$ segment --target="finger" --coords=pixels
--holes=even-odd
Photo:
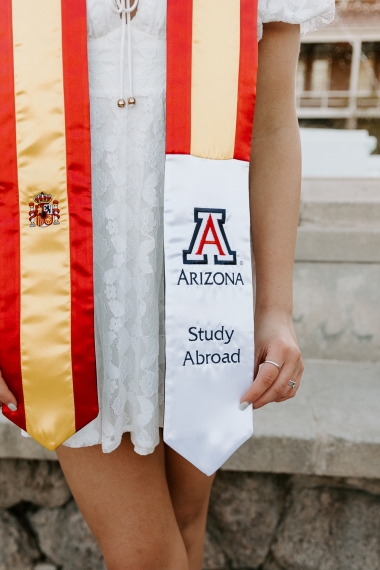
[[[302,363],[298,363],[294,368],[293,372],[285,379],[285,384],[282,384],[284,394],[280,394],[279,398],[278,398],[273,401],[279,401],[285,399],[287,399],[294,396],[299,388],[302,375],[303,371],[303,367]],[[283,382],[283,378],[279,378],[279,382]]]
[[[284,365],[282,372],[284,373],[278,376],[278,381],[281,382],[284,389],[283,396],[280,392],[280,397],[274,400],[276,402],[281,402],[289,398],[293,398],[296,394],[301,383],[302,375],[304,370],[304,366],[301,357],[299,356],[296,361],[293,371],[288,376],[285,380],[287,385],[283,384],[285,373],[289,371]],[[289,382],[295,382],[295,386]]]
[[[7,386],[2,376],[0,370],[0,402],[1,402],[7,406],[11,411],[16,411],[17,409],[17,400]]]
[[[253,403],[269,389],[275,381],[281,371],[273,364],[266,362],[264,362],[261,366],[257,375],[253,383],[241,399],[241,402],[246,402]],[[282,361],[279,357],[274,355],[270,357],[269,356],[265,359],[278,363],[281,368],[282,365]]]
[[[275,382],[258,400],[254,402],[254,408],[257,409],[271,402],[277,402],[286,400],[295,396],[299,386],[302,374],[302,366],[299,362],[296,366],[290,363],[284,366]],[[290,380],[296,381],[296,385],[293,389],[289,383]]]
[[[283,367],[276,380],[268,389],[265,393],[261,394],[262,395],[253,402],[255,410],[256,409],[263,406],[271,402],[277,401],[279,399],[286,399],[291,388],[288,383],[290,379],[296,375],[296,371],[294,365],[287,362]]]
[[[285,392],[284,396],[279,398],[274,401],[281,402],[286,400],[295,396],[300,386],[304,370],[304,366],[301,358],[295,369],[292,376],[288,382],[288,388]],[[291,382],[295,382],[295,385],[289,383]]]
[[[296,386],[292,387],[293,386],[289,386],[289,390],[286,394],[284,398],[276,400],[276,403],[278,403],[291,399],[296,396],[297,393],[300,386],[301,381],[302,377],[302,373],[299,373],[298,376],[294,376],[294,381],[296,384]]]

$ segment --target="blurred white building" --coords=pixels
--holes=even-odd
[[[297,78],[297,97],[298,115],[300,119],[344,119],[348,128],[356,128],[359,119],[374,118],[380,119],[380,0],[337,0],[337,12],[335,22],[323,29],[303,38]]]
[[[380,153],[380,0],[337,0],[337,14],[334,22],[327,27],[303,38],[302,43],[297,76],[297,110],[301,127],[309,127],[301,130],[303,149],[303,177],[357,177],[380,176],[380,154],[369,155],[374,151]]]

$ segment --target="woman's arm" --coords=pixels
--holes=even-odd
[[[301,155],[299,131],[295,103],[295,81],[300,42],[300,30],[298,25],[278,23],[264,25],[264,34],[259,46],[259,66],[255,115],[252,145],[250,177],[250,200],[253,247],[256,266],[255,351],[255,381],[241,400],[251,402],[258,408],[272,401],[281,401],[294,396],[301,380],[303,366],[292,323],[293,291],[293,266],[299,210],[301,178]],[[258,367],[265,360],[271,360],[282,366],[281,372],[272,364],[264,364],[258,373]],[[290,379],[298,383],[295,390],[288,383]]]

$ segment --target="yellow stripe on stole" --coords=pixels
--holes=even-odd
[[[75,433],[75,423],[71,352],[71,326],[70,254],[66,168],[66,158],[61,29],[61,0],[13,0],[14,67],[20,219],[21,263],[21,356],[27,432],[50,450]],[[28,205],[41,190],[58,200],[61,213],[61,224],[45,227],[29,227]]]
[[[193,30],[191,112],[191,154],[205,158],[224,159],[233,158],[235,142],[237,111],[240,45],[240,0],[193,0]]]

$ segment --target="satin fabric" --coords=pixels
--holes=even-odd
[[[99,415],[95,358],[93,248],[91,173],[90,124],[88,66],[86,0],[63,0],[61,4],[62,10],[62,44],[66,138],[66,159],[69,213],[71,300],[71,351],[75,413],[75,428],[77,432]]]
[[[16,141],[16,130],[14,84],[12,21],[12,9],[11,2],[0,2],[0,130],[1,136],[0,141],[6,141],[1,147],[0,180],[0,213],[1,217],[0,230],[0,274],[2,278],[0,301],[0,365],[3,377],[11,381],[10,387],[17,401],[18,408],[14,413],[3,406],[3,413],[11,415],[14,423],[22,429],[26,430],[26,423],[22,382],[20,348],[20,257],[19,207],[17,162],[15,149]]]
[[[207,157],[218,159],[232,159],[234,154],[237,116],[240,42],[240,2],[228,0],[198,0],[193,2],[193,18],[191,88],[192,95],[191,102],[191,143],[190,154],[194,156]]]
[[[207,475],[214,473],[242,443],[251,436],[253,430],[251,406],[242,412],[239,408],[240,399],[253,380],[254,353],[253,322],[253,300],[248,190],[248,162],[233,160],[219,161],[180,155],[168,155],[166,161],[165,184],[165,272],[166,294],[166,364],[164,441]],[[185,263],[184,252],[188,251],[195,231],[194,208],[224,210],[226,217],[223,226],[226,239],[235,256],[235,264],[231,263],[231,255],[227,256],[230,264],[217,264],[214,257],[219,251],[217,245],[205,245],[203,252],[207,257],[207,263]],[[208,232],[206,242],[215,240],[212,232]],[[187,254],[188,261],[197,255],[193,255]],[[207,331],[207,341],[204,332],[199,334],[198,330]]]
[[[63,441],[75,433],[75,423],[71,352],[71,325],[70,250],[68,216],[65,127],[62,58],[61,3],[56,0],[38,0],[45,17],[33,4],[24,0],[14,0],[13,5],[14,66],[18,174],[20,211],[21,315],[20,323],[21,337],[21,360],[27,432],[37,440],[45,441],[48,447],[53,447],[52,433],[59,434],[59,438]],[[47,228],[30,227],[27,216],[28,204],[38,192],[52,193],[53,199],[58,199],[61,216],[60,225],[52,225]]]
[[[256,92],[256,82],[258,62],[257,23],[257,0],[222,1],[206,0],[169,0],[167,20],[167,103],[166,126],[166,154],[190,154],[204,158],[249,160],[252,135],[252,129]]]
[[[252,434],[252,407],[242,412],[239,408],[240,399],[253,380],[254,345],[253,340],[253,296],[250,239],[250,219],[248,193],[248,175],[256,86],[258,52],[257,39],[257,2],[250,0],[231,1],[227,0],[168,0],[167,57],[167,152],[165,178],[165,220],[166,334],[166,371],[164,436],[165,442],[209,476]]]
[[[0,230],[1,246],[1,274],[7,283],[2,294],[0,329],[2,340],[0,348],[0,367],[7,383],[17,399],[19,409],[12,411],[3,405],[3,413],[48,449],[54,449],[98,415],[98,408],[95,364],[93,286],[89,109],[87,50],[86,0],[4,0],[0,7],[0,45],[5,50],[4,81],[0,93],[2,133],[10,135],[3,142],[5,162],[0,169],[0,185],[4,191],[0,206],[0,218],[5,221]]]

